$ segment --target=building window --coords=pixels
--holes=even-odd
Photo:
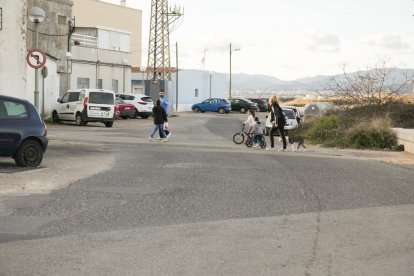
[[[113,79],[112,82],[112,91],[116,93],[118,93],[118,80]]]
[[[78,78],[77,81],[77,88],[80,89],[85,88],[89,88],[89,78]]]
[[[66,16],[58,15],[58,24],[61,25],[67,25],[67,18]]]
[[[0,30],[2,30],[2,9],[0,6]]]
[[[103,89],[103,80],[102,79],[98,79],[97,84],[97,88],[99,89]]]
[[[199,89],[196,88],[195,91],[195,97],[198,98],[199,96]]]

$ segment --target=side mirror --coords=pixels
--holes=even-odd
[[[58,98],[57,101],[58,102],[60,103],[61,102],[61,98]]]

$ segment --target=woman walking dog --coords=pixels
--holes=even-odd
[[[266,150],[274,150],[274,136],[276,132],[277,131],[278,131],[282,140],[283,144],[283,148],[278,151],[286,151],[287,143],[284,130],[284,127],[286,123],[286,119],[284,114],[281,108],[280,107],[276,96],[270,96],[269,101],[270,120],[272,123],[272,127],[269,134],[271,144],[270,147],[266,148]]]

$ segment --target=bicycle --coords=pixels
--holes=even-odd
[[[252,147],[255,143],[254,139],[254,135],[252,135],[248,137],[246,141],[246,146],[248,147]],[[260,147],[262,148],[266,148],[266,143],[264,135],[263,134],[260,138],[260,140],[258,142]]]
[[[253,137],[253,135],[252,133],[248,133],[244,131],[244,124],[242,124],[242,126],[241,131],[234,134],[233,137],[233,142],[236,144],[242,144],[244,142],[245,138],[246,135],[248,138]]]

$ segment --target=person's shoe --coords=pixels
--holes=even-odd
[[[169,139],[172,133],[170,131],[166,137],[168,139]]]
[[[270,147],[268,147],[264,150],[274,151],[275,149],[276,148]]]
[[[159,137],[157,137],[156,140],[161,140],[165,138]]]
[[[163,141],[164,142],[168,142],[168,138],[164,138]]]
[[[257,147],[260,146],[257,142],[253,147]]]
[[[286,149],[282,149],[284,148],[277,150],[280,152],[286,152]]]
[[[153,142],[153,138],[151,137],[148,138],[150,142]]]

